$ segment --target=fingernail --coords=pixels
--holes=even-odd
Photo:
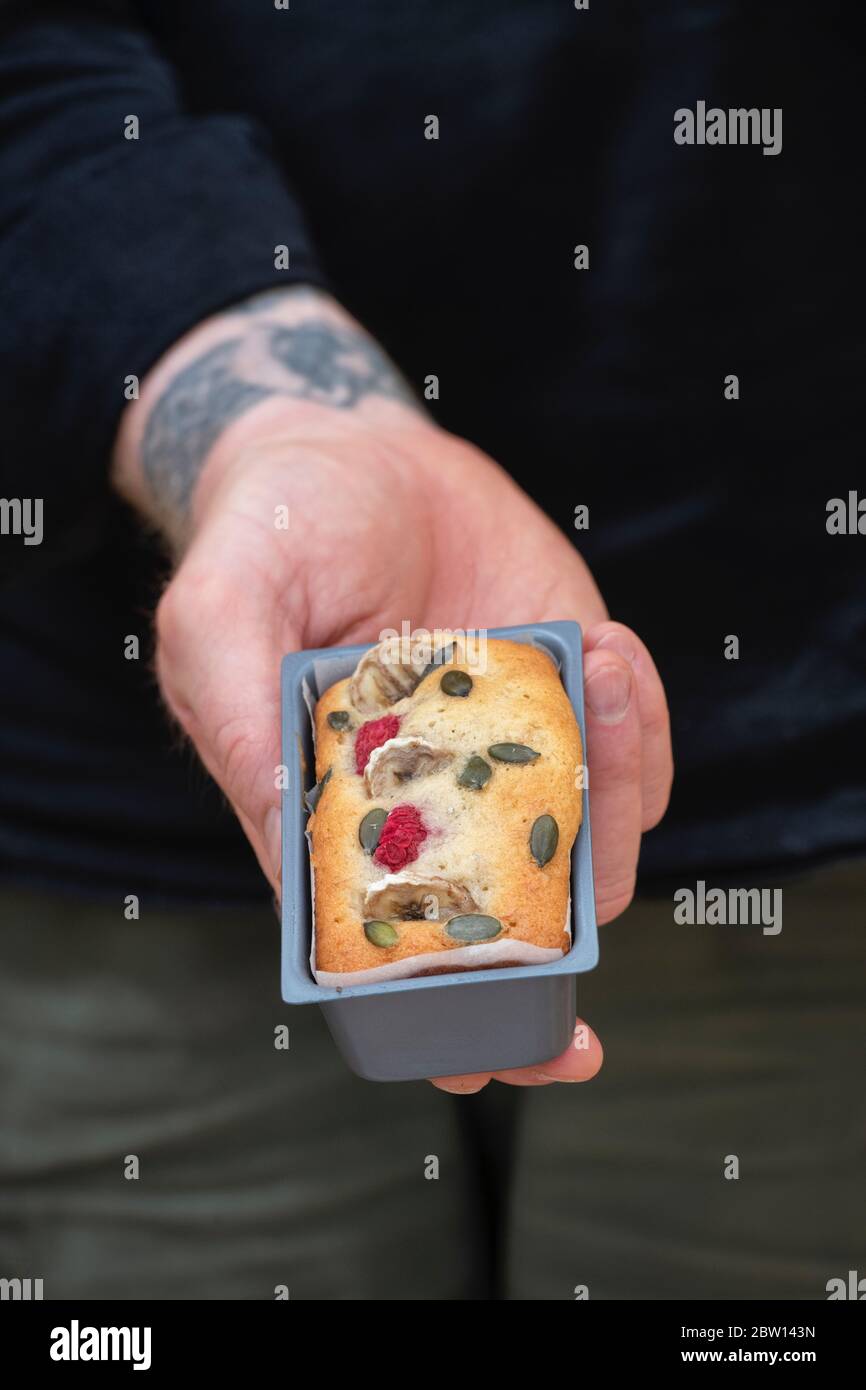
[[[556,1076],[541,1072],[537,1072],[536,1077],[540,1081],[562,1083],[575,1083],[581,1080],[581,1078],[566,1076]]]
[[[466,1086],[458,1084],[452,1085],[445,1085],[439,1082],[434,1083],[436,1089],[442,1090],[450,1094],[459,1095],[466,1095],[475,1094],[483,1089],[483,1085],[473,1086]]]
[[[279,879],[281,875],[281,814],[279,808],[271,806],[267,811],[264,824],[265,847],[275,878]]]
[[[617,666],[609,665],[603,667],[591,676],[586,685],[585,691],[588,704],[594,715],[604,723],[615,723],[622,719],[625,714],[629,704],[632,683],[630,674]]]

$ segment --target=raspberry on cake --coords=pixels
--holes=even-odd
[[[400,721],[396,716],[388,715],[377,719],[366,721],[358,731],[355,742],[355,768],[359,775],[364,773],[370,755],[373,751],[395,737],[399,729]]]
[[[417,858],[420,845],[426,838],[428,833],[418,809],[409,804],[403,804],[392,808],[384,822],[378,844],[373,856],[375,862],[386,866],[393,871],[399,870]]]

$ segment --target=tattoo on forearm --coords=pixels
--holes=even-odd
[[[213,347],[178,373],[151,409],[141,447],[142,468],[161,511],[185,518],[194,486],[207,454],[227,425],[264,400],[278,396],[312,402],[348,411],[370,395],[402,401],[422,410],[420,402],[381,349],[364,334],[322,318],[311,318],[292,326],[267,318],[244,336],[233,337]],[[266,311],[267,303],[258,295],[255,309]]]
[[[156,402],[149,416],[141,448],[142,467],[161,511],[186,516],[192,491],[203,461],[224,427],[242,413],[269,396],[268,391],[237,376],[233,366],[242,339],[234,338],[213,348],[180,372]]]

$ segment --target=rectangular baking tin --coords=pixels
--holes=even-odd
[[[363,1078],[384,1081],[417,1079],[525,1066],[551,1059],[563,1051],[574,1034],[576,975],[594,968],[598,959],[588,791],[584,777],[582,823],[573,849],[571,884],[572,947],[561,959],[548,964],[470,971],[334,988],[317,985],[310,966],[312,919],[311,881],[303,795],[316,781],[312,731],[304,686],[315,701],[332,683],[351,674],[367,645],[290,653],[282,661],[282,757],[289,774],[282,798],[282,997],[288,1004],[319,1003],[335,1041],[350,1067]],[[581,630],[575,622],[557,621],[539,625],[490,629],[488,636],[537,643],[553,656],[577,717],[586,760]]]

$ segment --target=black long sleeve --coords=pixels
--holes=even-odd
[[[167,734],[144,645],[166,570],[164,554],[106,484],[126,376],[141,375],[184,331],[233,300],[294,278],[326,283],[419,388],[434,373],[441,388],[432,417],[496,458],[576,542],[613,616],[636,629],[653,653],[670,698],[678,772],[670,811],[641,847],[641,881],[666,889],[697,879],[751,883],[751,874],[862,852],[866,839],[866,781],[855,753],[866,743],[866,569],[863,564],[862,382],[866,340],[858,299],[866,216],[859,175],[864,20],[843,0],[756,5],[750,0],[607,0],[582,13],[563,0],[295,0],[280,11],[267,0],[67,0],[53,6],[0,1],[0,331],[7,349],[0,378],[0,500],[45,496],[45,543],[31,548],[0,529],[0,564],[10,559],[15,582],[0,586],[0,880],[173,901],[238,903],[261,895],[262,875],[239,829]],[[783,149],[674,143],[675,112],[698,104],[782,113]],[[827,532],[827,501],[845,499],[848,533]],[[124,660],[124,636],[141,634],[143,660]],[[727,634],[738,634],[743,659],[722,657]],[[277,244],[290,247],[291,271],[273,269]],[[590,528],[574,530],[576,504],[589,507]],[[140,140],[123,139],[128,115],[139,117]],[[589,247],[588,269],[574,266],[575,244]],[[428,114],[440,117],[439,140],[427,138]]]
[[[134,7],[122,0],[65,3],[5,7],[0,29],[0,275],[4,349],[0,388],[0,492],[5,497],[44,497],[44,548],[62,556],[88,532],[107,490],[107,463],[130,375],[142,376],[182,333],[213,312],[265,287],[299,280],[324,284],[297,202],[272,156],[267,132],[252,119],[238,114],[187,115],[174,74],[150,37],[136,25]],[[274,246],[289,247],[290,270],[274,269]],[[3,561],[21,562],[28,552],[6,542]],[[138,118],[139,139],[125,138],[130,115]]]

